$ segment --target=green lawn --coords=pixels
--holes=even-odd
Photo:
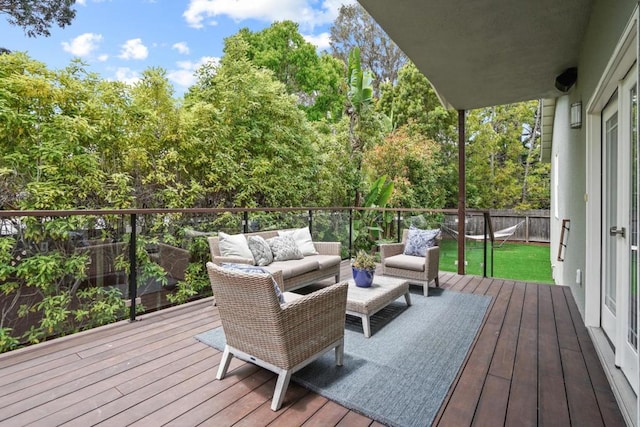
[[[553,283],[551,271],[550,254],[550,249],[548,245],[513,243],[505,243],[501,248],[494,247],[494,272],[493,277],[541,283]],[[466,255],[467,264],[465,273],[482,276],[483,272],[483,246],[482,242],[467,242]],[[441,242],[440,263],[440,271],[457,272],[457,241],[446,239]],[[491,276],[491,253],[490,246],[488,246],[487,255],[487,275]]]

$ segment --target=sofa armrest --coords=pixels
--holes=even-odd
[[[436,269],[436,272],[439,268],[439,253],[440,249],[439,246],[432,246],[434,247],[427,248],[426,257],[425,255],[425,260],[427,271],[431,266]]]
[[[397,255],[402,254],[404,250],[404,243],[388,243],[379,245],[379,250],[381,258],[381,263],[386,258]]]
[[[316,249],[320,255],[336,255],[341,256],[341,242],[313,242]]]
[[[311,344],[299,338],[317,335],[319,330],[324,330],[324,338],[331,342],[344,335],[344,324],[345,320],[347,292],[348,286],[347,282],[342,282],[324,288],[303,296],[283,305],[281,313],[286,332],[284,339],[291,340],[290,346],[307,346]],[[326,343],[319,346],[324,347]],[[294,329],[298,332],[293,333]]]

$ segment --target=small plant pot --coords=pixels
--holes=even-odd
[[[360,287],[367,288],[371,286],[374,278],[375,269],[369,269],[371,270],[363,269],[359,269],[352,266],[352,272],[354,281],[356,286]]]

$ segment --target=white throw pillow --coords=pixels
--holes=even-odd
[[[313,243],[309,227],[305,227],[300,229],[290,230],[286,230],[278,231],[279,236],[288,236],[292,237],[298,247],[304,256],[313,255],[319,255]]]
[[[230,235],[223,232],[218,232],[219,242],[219,246],[220,252],[222,257],[240,257],[250,259],[254,261],[253,255],[248,245],[246,238],[243,234]]]

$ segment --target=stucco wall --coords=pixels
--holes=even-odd
[[[587,230],[587,209],[592,214],[595,208],[594,204],[600,205],[600,195],[588,194],[588,184],[599,180],[600,169],[593,166],[598,164],[602,154],[599,145],[600,135],[590,135],[591,143],[587,141],[588,120],[600,120],[598,115],[587,116],[586,109],[588,102],[592,99],[609,61],[638,2],[627,0],[617,1],[614,8],[608,0],[595,1],[580,53],[577,84],[566,95],[557,99],[554,125],[552,159],[558,154],[559,162],[558,166],[559,190],[558,202],[552,195],[552,246],[551,261],[555,268],[555,279],[557,284],[570,286],[576,302],[584,319],[586,300],[598,300],[599,286],[599,276],[599,267],[593,263],[599,261],[601,239],[599,238],[600,230]],[[556,259],[560,233],[561,221],[564,217],[571,220],[571,229],[568,237],[565,261],[560,264]],[[583,125],[581,129],[571,129],[569,125],[569,110],[571,103],[582,101],[583,111]],[[578,269],[583,273],[581,283],[576,283],[576,273]],[[556,206],[560,217],[556,220],[554,214]],[[552,192],[555,187],[553,180],[556,173],[552,173]],[[584,275],[593,275],[588,278]]]
[[[551,258],[556,283],[560,285],[566,285],[571,287],[576,301],[579,307],[584,307],[585,296],[583,282],[576,284],[576,270],[584,272],[585,224],[585,202],[584,195],[586,190],[585,175],[585,144],[580,142],[581,130],[571,129],[569,124],[570,96],[563,96],[557,99],[554,122],[552,160],[554,168],[551,182],[552,188],[558,191],[558,197],[552,197],[551,222],[552,242]],[[570,219],[570,230],[565,237],[566,248],[564,252],[564,261],[560,262],[557,258],[560,234],[563,219]]]

